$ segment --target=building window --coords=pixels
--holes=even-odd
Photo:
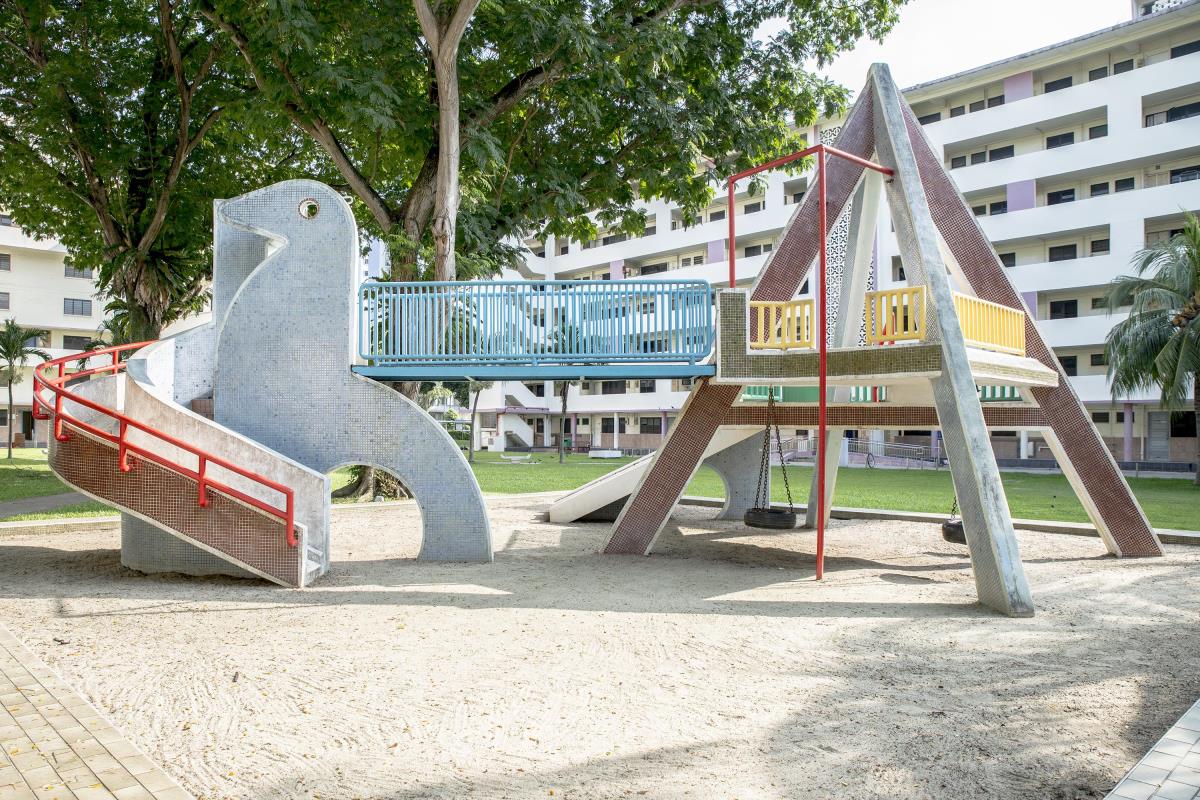
[[[1116,423],[1125,423],[1125,412],[1121,411],[1116,413]],[[1136,412],[1130,412],[1130,419],[1131,425],[1136,419]]]
[[[646,226],[642,234],[643,238],[655,235],[657,231],[656,225]]]
[[[1110,416],[1109,412],[1091,412],[1091,418],[1093,423],[1106,424],[1110,422]]]
[[[1170,175],[1170,183],[1173,184],[1196,180],[1200,179],[1200,164],[1171,170]]]
[[[1046,193],[1047,205],[1054,205],[1072,202],[1075,200],[1075,191],[1073,188]]]
[[[1107,238],[1093,240],[1090,245],[1090,251],[1092,256],[1106,254],[1110,252],[1110,240]]]
[[[984,110],[985,106],[985,100],[980,100],[970,103],[969,109],[972,113]]]
[[[0,409],[0,427],[8,427],[8,414],[7,409]]]
[[[918,117],[919,124],[924,125],[940,121],[941,117],[941,112],[935,112],[933,113]]]
[[[90,339],[88,336],[68,335],[63,335],[63,348],[67,350],[82,350],[87,349]]]
[[[952,118],[964,115],[966,112],[965,106],[957,106],[950,109],[950,115]]]
[[[905,273],[901,257],[899,256],[893,256],[891,262],[892,280],[895,282],[902,282],[906,280]]]
[[[993,161],[1011,158],[1014,156],[1014,145],[1008,145],[989,150],[989,160]]]
[[[0,310],[10,310],[10,294],[7,292],[0,292]]]
[[[987,162],[987,155],[986,151],[981,151],[976,153],[972,153],[970,157],[970,161],[972,165],[981,164]]]
[[[1089,357],[1089,364],[1094,367],[1106,366],[1107,364],[1106,354],[1102,352],[1100,353],[1092,353]]]
[[[11,254],[5,253],[0,253],[0,271],[11,271]]]
[[[1076,356],[1070,355],[1072,356],[1060,356],[1058,357],[1064,373],[1068,376],[1077,376],[1077,362],[1078,360]]]
[[[1007,201],[998,201],[990,204],[989,209],[989,214],[994,215],[1005,214],[1007,211]]]
[[[1048,261],[1053,262],[1077,259],[1077,244],[1068,244],[1066,245],[1050,246],[1048,253]]]
[[[1170,108],[1165,112],[1166,122],[1173,122],[1191,118],[1196,116],[1200,116],[1200,101]]]
[[[1049,93],[1069,88],[1073,85],[1073,79],[1071,75],[1066,77],[1046,82],[1044,85],[1044,93]]]
[[[605,434],[612,434],[614,427],[614,418],[610,416],[601,417],[601,432]],[[619,433],[626,433],[626,421],[624,416],[619,416]]]
[[[41,335],[28,337],[25,342],[26,347],[42,348],[46,348],[50,346],[50,337],[49,332]]]
[[[744,248],[744,257],[750,257],[756,256],[772,251],[772,244],[766,242],[765,244],[751,245]]]
[[[1133,177],[1118,179],[1114,182],[1114,190],[1117,192],[1129,191],[1135,189],[1135,179]]]
[[[653,379],[641,379],[639,382],[639,393],[653,393],[656,388],[656,381]]]
[[[662,434],[662,421],[661,417],[640,417],[639,424],[639,433],[644,434]]]
[[[567,255],[569,250],[569,244],[564,244],[559,247],[559,255],[562,256]]]
[[[539,250],[534,252],[535,257],[541,258],[545,258],[546,252],[543,248]],[[91,276],[77,275],[72,275],[68,274],[67,277],[89,277]],[[68,267],[68,272],[70,271]]]
[[[1074,299],[1069,300],[1051,301],[1049,305],[1050,315],[1050,319],[1054,320],[1059,319],[1068,319],[1078,317],[1078,301]]]
[[[80,299],[66,298],[64,301],[64,314],[76,316],[92,316],[92,300]]]
[[[710,212],[709,219],[710,222],[722,220],[726,218],[726,213],[724,209],[719,211]]]
[[[1090,70],[1088,74],[1088,80],[1093,81],[1103,79],[1108,76],[1108,67],[1106,66],[1095,68]]]
[[[804,198],[805,192],[801,191],[793,193],[792,198],[792,202],[797,204],[801,202]]]
[[[664,262],[659,264],[647,265],[641,269],[641,276],[656,274],[664,272],[668,270],[668,264]]]
[[[1195,438],[1197,434],[1196,431],[1196,417],[1195,412],[1175,412],[1171,414],[1170,423],[1170,438]]]
[[[13,226],[13,221],[11,216],[6,214],[0,214],[0,226]]]
[[[1200,40],[1191,42],[1173,47],[1170,52],[1170,56],[1172,59],[1184,56],[1193,53],[1200,52]]]
[[[1005,96],[1003,94],[987,99],[987,107],[992,108],[1004,105],[1005,101]]]
[[[1106,195],[1109,193],[1109,183],[1106,182],[1091,184],[1089,191],[1091,197],[1096,197]]]
[[[1067,132],[1046,137],[1046,149],[1053,149],[1074,144],[1074,131]]]
[[[761,201],[757,202],[746,204],[743,209],[744,214],[748,214],[760,212],[763,209],[764,205]]]
[[[987,205],[977,205],[971,207],[972,213],[976,216],[981,216],[986,215],[987,211]]]
[[[601,381],[601,394],[605,395],[618,394],[625,394],[627,386],[625,381]]]
[[[999,260],[1004,267],[1014,267],[1016,264],[1016,256],[1014,252],[1003,253],[998,254]]]
[[[1091,310],[1103,310],[1108,308],[1107,301],[1105,297],[1093,297],[1091,300]]]
[[[1122,74],[1134,70],[1134,63],[1133,59],[1127,59],[1113,64],[1113,74],[1116,75]]]
[[[616,234],[611,234],[602,238],[602,245],[605,246],[626,241],[629,238],[627,233],[620,233]]]
[[[967,164],[967,156],[956,156],[951,158],[951,169],[955,169],[965,167]]]
[[[1088,136],[1089,140],[1103,138],[1108,135],[1108,128],[1107,124],[1098,125],[1089,127],[1088,132]]]

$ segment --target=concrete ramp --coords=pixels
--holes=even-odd
[[[566,523],[578,521],[612,521],[616,519],[629,496],[636,490],[654,458],[654,453],[642,457],[590,482],[555,502],[549,510],[549,521],[556,523]],[[758,427],[721,427],[705,451],[703,459],[708,459],[721,453],[732,447],[762,434],[762,429]],[[728,484],[729,479],[722,472],[722,476]]]

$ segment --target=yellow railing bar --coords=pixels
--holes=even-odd
[[[785,301],[750,301],[751,314],[750,349],[811,349],[814,345],[814,301],[810,299]]]
[[[1025,356],[1025,315],[1023,311],[971,296],[955,293],[954,300],[957,313],[966,343],[974,347]]]
[[[865,304],[866,344],[888,344],[898,341],[921,340],[925,338],[927,315],[927,299],[925,286],[867,292]]]

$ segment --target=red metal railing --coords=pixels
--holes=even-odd
[[[828,224],[826,162],[828,156],[833,156],[889,176],[895,175],[893,170],[850,153],[822,144],[816,145],[781,157],[730,176],[727,183],[729,232],[728,251],[729,289],[736,288],[736,217],[734,201],[737,181],[762,172],[779,167],[812,154],[817,156],[817,177],[819,189],[818,220],[821,242],[818,252],[818,269],[816,295],[818,314],[817,328],[819,337],[818,418],[818,455],[816,462],[818,488],[816,499],[816,578],[821,581],[824,570],[825,457],[827,418],[827,250]],[[800,265],[804,270],[809,265]]]
[[[139,349],[153,342],[143,342],[105,348],[48,361],[34,369],[33,399],[32,414],[38,420],[54,419],[53,436],[61,443],[70,439],[66,424],[117,445],[119,470],[130,472],[135,467],[129,457],[131,453],[198,482],[197,501],[200,508],[209,506],[207,491],[212,489],[278,518],[286,524],[287,545],[296,548],[294,491],[290,488],[172,436],[119,412],[71,392],[65,382],[99,374],[115,374],[124,368],[126,363],[120,359],[121,353]],[[281,507],[256,498],[209,476],[207,470],[210,463],[246,478],[281,494],[285,500]],[[194,469],[129,441],[127,435],[130,427],[196,456],[197,464]],[[64,399],[103,414],[117,421],[118,433],[114,434],[76,418],[63,410]],[[89,360],[111,355],[112,364],[66,373],[66,365],[85,358]],[[42,386],[55,394],[52,404],[41,396]]]

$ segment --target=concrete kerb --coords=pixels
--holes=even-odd
[[[109,516],[72,517],[40,520],[0,522],[0,537],[44,534],[84,530],[91,532],[119,531],[120,516]],[[939,523],[946,520],[947,515],[943,513],[915,512],[839,507],[832,507],[832,518],[843,520],[893,520],[920,523]],[[1014,527],[1022,530],[1069,535],[1098,537],[1098,533],[1092,524],[1041,520],[1013,519]],[[416,501],[407,499],[393,501],[334,504],[332,510],[334,514],[372,509],[410,506]],[[1200,546],[1200,531],[1169,529],[1156,529],[1157,534],[1163,543]],[[523,494],[487,494],[484,501],[500,499],[546,499],[564,496],[568,491],[548,491]],[[681,499],[681,504],[722,509],[725,501],[721,498],[685,495]],[[806,504],[793,504],[798,514],[806,511]],[[786,510],[785,504],[772,504],[776,508]]]

